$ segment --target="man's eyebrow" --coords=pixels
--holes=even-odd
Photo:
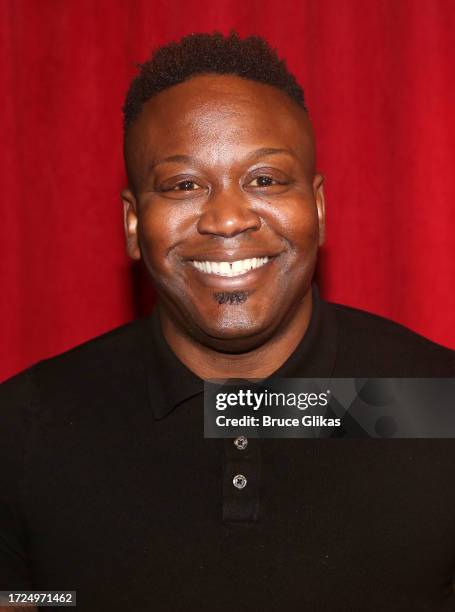
[[[248,155],[247,154],[246,160],[253,160],[270,155],[281,154],[286,154],[293,157],[297,156],[292,150],[288,149],[268,147],[264,147],[254,151]],[[154,160],[150,166],[150,171],[160,164],[173,162],[176,163],[184,163],[197,164],[197,159],[189,155],[177,154],[162,159]]]

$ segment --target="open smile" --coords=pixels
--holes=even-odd
[[[190,261],[191,265],[195,267],[199,271],[205,274],[209,274],[224,277],[234,277],[243,275],[248,273],[249,271],[257,269],[267,264],[271,258],[267,256],[262,257],[255,257],[247,259],[242,259],[231,261],[222,261],[194,260]]]

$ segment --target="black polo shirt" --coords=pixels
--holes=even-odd
[[[0,400],[0,589],[77,590],[78,610],[285,610],[384,611],[455,610],[455,441],[447,440],[257,439],[216,440],[203,438],[203,383],[174,356],[162,334],[157,314],[120,328],[53,359],[41,363],[1,385]],[[454,376],[454,354],[391,322],[363,312],[321,301],[315,290],[311,323],[299,347],[273,376],[282,377]]]

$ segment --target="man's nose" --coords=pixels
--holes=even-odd
[[[254,231],[260,229],[261,225],[261,218],[252,208],[247,196],[239,190],[229,189],[212,195],[205,204],[197,225],[198,233],[216,235],[228,238],[247,231]]]

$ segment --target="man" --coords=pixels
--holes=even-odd
[[[377,440],[203,439],[203,379],[291,377],[449,377],[454,375],[453,353],[391,322],[359,311],[322,302],[312,281],[319,246],[324,240],[323,177],[316,172],[313,137],[300,86],[262,39],[215,35],[194,35],[158,50],[132,83],[125,104],[125,157],[129,187],[122,192],[128,253],[135,259],[143,258],[160,298],[158,308],[149,318],[122,327],[58,357],[39,364],[4,384],[1,397],[1,452],[0,583],[1,589],[76,590],[80,610],[287,610],[455,610],[452,580],[455,564],[455,449],[451,440]]]

